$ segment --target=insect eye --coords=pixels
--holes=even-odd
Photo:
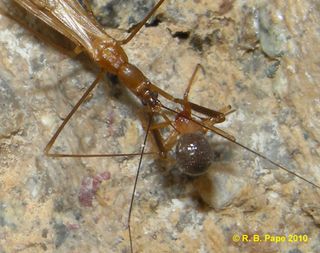
[[[176,158],[178,162],[181,172],[188,175],[193,176],[201,175],[206,172],[209,167],[211,163],[211,159],[212,155],[211,147],[209,143],[203,134],[198,132],[196,133],[189,133],[181,135],[177,143],[176,148]]]

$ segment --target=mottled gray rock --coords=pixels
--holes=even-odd
[[[166,1],[148,27],[143,29],[125,48],[132,63],[136,64],[155,84],[176,96],[181,97],[196,64],[201,63],[205,71],[199,73],[189,96],[193,102],[215,109],[231,104],[236,110],[220,127],[236,137],[237,141],[258,151],[320,185],[319,170],[320,113],[318,56],[320,40],[317,28],[320,18],[318,0],[297,1],[194,1],[183,1]],[[0,166],[0,251],[9,252],[25,251],[30,252],[61,252],[129,252],[127,218],[131,193],[138,162],[137,158],[54,159],[43,156],[43,149],[56,129],[97,74],[97,68],[83,55],[72,60],[53,46],[38,39],[14,21],[0,15]],[[217,146],[216,157],[208,173],[196,179],[180,175],[174,163],[145,155],[131,219],[134,252],[214,252],[319,252],[319,192],[302,181],[287,174],[244,150],[208,133],[209,142]],[[87,153],[139,152],[144,134],[138,104],[117,82],[105,78],[93,95],[82,107],[62,133],[53,149],[62,152]],[[99,12],[100,21],[113,27],[110,31],[116,37],[123,37],[123,30],[129,29],[152,5],[151,1],[103,1],[103,6],[94,3],[94,10]],[[268,234],[288,236],[292,234],[307,234],[309,243],[232,242],[233,234],[243,235]],[[92,178],[104,172],[110,173],[110,179],[103,180],[90,199],[90,206],[82,206],[79,202],[80,183],[86,178]],[[65,45],[66,40],[27,15],[22,21],[31,21],[31,28],[56,38],[59,45]],[[18,17],[25,17],[25,12],[15,6],[3,6],[6,1],[1,1],[1,8],[8,8]],[[155,146],[148,142],[148,148]]]

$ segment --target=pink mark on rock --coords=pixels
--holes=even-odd
[[[102,181],[110,179],[110,175],[111,176],[109,172],[103,172],[94,176],[90,176],[84,177],[81,183],[81,185],[78,197],[79,201],[82,206],[88,207],[92,207],[92,202],[95,195],[98,190],[100,185]]]
[[[80,225],[75,223],[66,223],[66,228],[67,226],[68,230],[76,230],[80,228]]]

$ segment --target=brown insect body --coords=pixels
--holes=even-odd
[[[214,127],[214,124],[225,121],[225,116],[232,111],[229,107],[216,111],[194,104],[188,101],[188,95],[195,73],[192,77],[183,99],[177,99],[152,84],[138,68],[131,64],[125,52],[121,46],[131,40],[131,38],[121,41],[115,40],[105,33],[98,23],[92,18],[85,11],[77,1],[67,0],[41,1],[37,0],[16,0],[16,2],[73,41],[77,45],[78,50],[86,52],[99,66],[102,71],[101,73],[82,97],[63,122],[49,142],[45,150],[46,155],[57,157],[61,157],[65,156],[70,157],[96,157],[100,155],[49,154],[49,151],[58,136],[68,121],[93,89],[101,78],[103,72],[107,72],[117,75],[121,82],[142,101],[143,104],[148,106],[152,113],[165,113],[169,110],[177,115],[173,122],[166,122],[166,126],[172,125],[174,129],[173,134],[167,142],[162,140],[156,124],[150,128],[155,135],[160,151],[165,153],[178,143],[177,147],[180,147],[179,140],[183,140],[186,135],[186,143],[181,141],[182,148],[193,145],[195,137],[188,135],[199,132],[204,135],[209,130],[214,132],[224,137],[234,143],[248,150],[290,173],[311,184],[317,187],[318,186],[272,161],[268,158],[250,149],[235,141],[233,137],[222,131]],[[211,159],[201,151],[199,156],[204,165],[199,168],[195,166],[184,172],[187,174],[195,175],[203,173]],[[158,94],[169,100],[183,107],[182,111],[175,111],[163,106],[158,99]],[[196,119],[192,116],[194,111],[201,113],[207,117]],[[182,151],[182,164],[190,154],[189,154]],[[132,197],[129,216],[129,231],[130,229],[130,217],[133,199]],[[209,158],[204,161],[202,157]],[[102,156],[115,156],[113,155],[101,155]],[[203,150],[207,149],[205,144]],[[163,128],[159,124],[159,129]],[[195,162],[196,166],[200,162]],[[186,164],[191,163],[187,160]],[[160,1],[158,5],[164,2]],[[132,243],[131,236],[130,243]]]
[[[32,0],[17,0],[16,2],[41,19],[49,25],[74,41],[79,47],[84,49],[97,64],[105,71],[118,76],[122,83],[128,87],[136,96],[140,97],[141,101],[145,104],[149,103],[154,104],[155,94],[150,92],[150,82],[139,69],[129,63],[128,58],[120,43],[109,36],[105,33],[98,23],[88,16],[81,5],[76,1],[66,0],[68,1],[56,0],[52,1]]]

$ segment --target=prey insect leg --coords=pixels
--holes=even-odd
[[[198,124],[192,121],[192,109],[206,116],[205,118],[200,118],[200,125],[202,124],[212,128],[211,130],[218,133],[226,138],[231,140],[235,140],[235,138],[229,134],[224,131],[213,126],[215,124],[223,122],[225,120],[225,116],[233,111],[230,106],[223,107],[221,110],[217,111],[212,110],[193,103],[189,102],[189,93],[192,86],[195,80],[196,75],[200,68],[203,69],[203,67],[199,64],[197,64],[190,78],[182,99],[175,98],[161,90],[157,89],[158,91],[163,93],[166,98],[172,101],[177,102],[183,107],[181,111],[175,112],[177,115],[175,122],[171,122],[170,124],[174,129],[170,136],[165,140],[162,139],[160,133],[155,133],[157,141],[162,143],[161,146],[163,146],[165,150],[170,150],[175,144],[178,138],[178,134],[182,134],[185,130],[182,129],[179,123],[179,120],[191,120],[187,125]],[[165,122],[162,124],[158,122],[156,129],[152,128],[152,132],[158,132],[161,127],[167,127],[170,121],[164,113]],[[209,129],[204,128],[200,130],[205,134]],[[199,130],[192,129],[187,131],[195,132]],[[170,111],[172,110],[164,106],[164,107]]]

